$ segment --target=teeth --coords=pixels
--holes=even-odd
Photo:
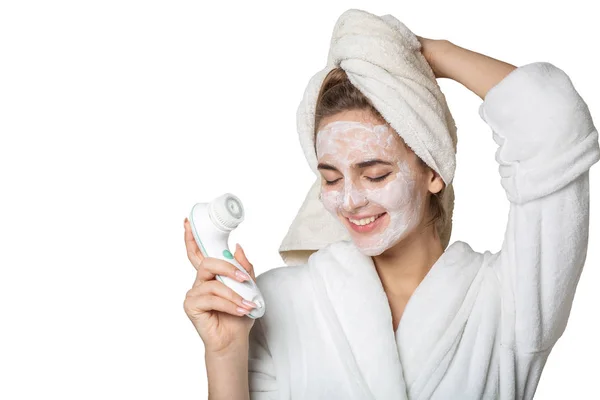
[[[372,217],[359,220],[354,220],[349,218],[350,222],[351,222],[356,225],[366,225],[372,222],[376,219],[376,216],[372,216]]]

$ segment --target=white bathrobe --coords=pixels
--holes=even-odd
[[[351,241],[336,242],[312,254],[306,265],[278,267],[259,275],[257,281],[267,304],[267,313],[253,325],[250,336],[249,381],[251,399],[361,400],[372,399],[532,399],[549,353],[565,329],[576,288],[587,254],[589,222],[589,168],[600,159],[598,136],[587,107],[564,72],[550,63],[538,62],[517,68],[489,91],[479,109],[479,115],[488,124],[499,147],[496,154],[502,185],[511,204],[504,240],[500,252],[476,252],[466,242],[454,241],[433,266],[408,301],[397,330],[393,331],[390,307],[371,257],[362,255]]]

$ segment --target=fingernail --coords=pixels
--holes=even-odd
[[[247,275],[238,270],[236,270],[235,275],[237,279],[241,282],[245,281],[249,279]]]
[[[250,301],[248,301],[244,299],[243,298],[242,303],[245,305],[249,307],[256,308],[257,306],[256,304]]]
[[[251,311],[249,310],[247,310],[240,307],[238,307],[237,310],[237,312],[243,315],[247,314]]]

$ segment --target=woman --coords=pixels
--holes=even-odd
[[[426,160],[415,153],[427,154],[407,131],[392,128],[390,112],[356,87],[359,79],[339,66],[332,68],[322,80],[314,108],[308,114],[314,122],[313,136],[303,144],[308,159],[318,168],[320,203],[350,237],[313,248],[306,244],[293,250],[311,253],[304,263],[272,269],[256,278],[267,304],[267,313],[259,321],[243,317],[253,305],[243,303],[241,297],[214,279],[217,273],[235,278],[235,268],[225,261],[201,257],[185,220],[185,240],[189,259],[197,270],[197,279],[185,300],[185,310],[205,343],[210,399],[532,399],[548,354],[565,329],[577,283],[586,257],[589,220],[589,168],[600,159],[598,136],[587,107],[563,71],[548,63],[534,63],[517,67],[468,50],[446,41],[418,37],[419,50],[436,78],[455,79],[483,99],[479,114],[493,130],[502,182],[511,206],[502,251],[478,253],[459,240],[446,248],[451,201],[447,196],[452,170],[432,145],[432,156]],[[255,279],[252,265],[238,246],[234,256]],[[352,9],[340,18],[377,18]],[[456,141],[448,141],[439,143],[455,149]]]

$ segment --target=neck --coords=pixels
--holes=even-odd
[[[392,298],[409,298],[437,260],[444,253],[434,225],[419,228],[392,247],[381,254],[372,258],[386,294]]]

